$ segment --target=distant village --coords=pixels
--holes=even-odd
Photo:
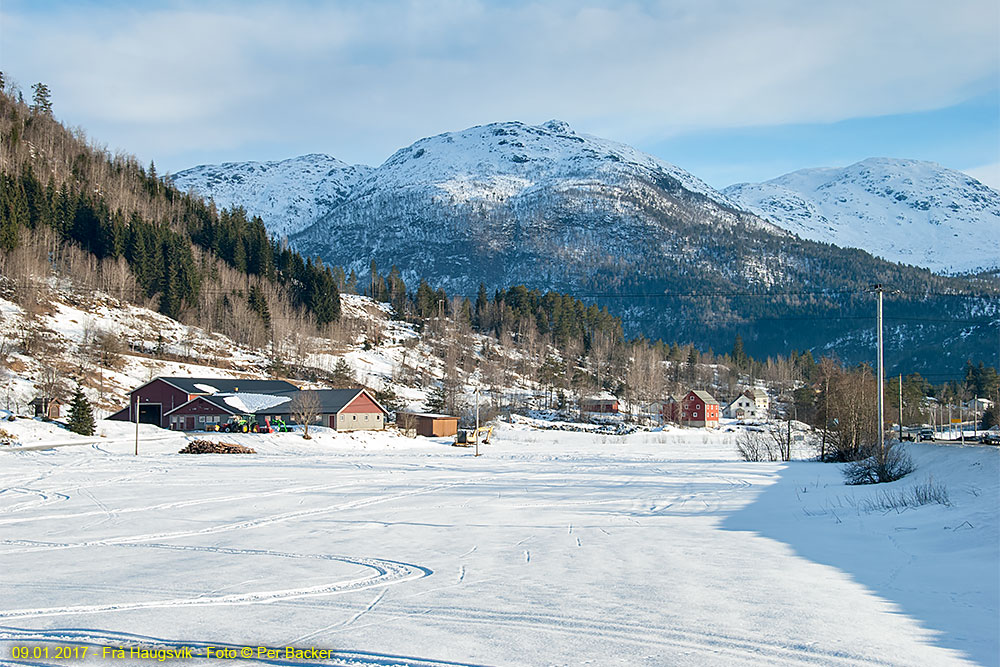
[[[382,430],[391,424],[427,436],[449,436],[457,434],[460,418],[456,415],[403,411],[392,412],[382,405],[368,389],[301,389],[288,381],[274,380],[177,377],[156,377],[131,391],[128,405],[107,417],[112,420],[151,424],[174,431],[273,432],[288,430],[293,426],[319,425],[337,431]],[[767,419],[771,408],[769,396],[762,387],[747,388],[724,407],[707,391],[695,389],[644,406],[643,415],[655,422],[697,428],[717,428],[721,419],[762,421]],[[619,399],[609,392],[580,398],[578,416],[580,422],[603,422],[623,419]],[[59,417],[59,404],[35,405],[37,416]]]

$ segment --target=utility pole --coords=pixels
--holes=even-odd
[[[883,286],[880,282],[871,286],[869,290],[877,293],[877,408],[878,418],[877,429],[880,460],[884,460],[884,389],[883,385],[884,375],[883,346]]]
[[[137,456],[138,454],[139,432],[139,401],[140,399],[137,395],[135,406],[135,448],[134,455]]]
[[[964,406],[960,401],[959,406],[959,422],[960,436],[961,442],[964,446]]]
[[[476,447],[475,456],[479,457],[479,443],[480,435],[479,430],[480,426],[479,411],[479,403],[480,389],[478,386],[475,391],[475,399],[476,421],[476,429],[475,434]]]
[[[974,396],[973,413],[973,417],[972,415],[974,430],[974,438],[978,439],[978,396]]]
[[[902,442],[903,438],[903,427],[902,423],[903,419],[902,386],[902,377],[900,373],[899,378],[899,430],[899,441]]]

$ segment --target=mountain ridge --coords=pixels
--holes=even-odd
[[[686,171],[624,145],[576,133],[554,120],[536,127],[517,122],[494,123],[424,138],[400,150],[359,180],[355,188],[326,214],[288,239],[295,249],[366,276],[372,260],[382,268],[395,265],[410,286],[423,279],[454,294],[473,295],[480,283],[493,290],[516,284],[588,297],[623,318],[628,334],[655,338],[700,341],[702,348],[728,349],[738,332],[755,357],[804,348],[833,352],[848,360],[866,360],[870,351],[868,284],[880,281],[908,294],[887,304],[887,315],[905,319],[923,311],[943,320],[993,314],[996,303],[946,302],[934,294],[998,289],[991,278],[977,284],[878,259],[863,251],[805,239],[742,208],[732,197],[714,190]],[[943,324],[934,327],[901,325],[901,336],[911,348],[886,351],[890,358],[912,357],[916,345],[925,368],[948,341],[950,354],[960,355],[985,343],[989,335],[981,330],[954,343],[954,333]],[[697,293],[733,296],[698,298]]]
[[[795,171],[761,183],[740,183],[724,188],[723,192],[743,207],[804,238],[863,249],[885,259],[928,268],[939,273],[964,273],[1000,268],[1000,193],[964,173],[927,161],[892,158],[869,158],[842,168],[812,168]]]

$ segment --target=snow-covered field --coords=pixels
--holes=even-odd
[[[310,442],[295,434],[220,436],[256,448],[259,455],[177,455],[185,437],[143,426],[136,457],[132,425],[101,421],[94,443],[44,450],[0,451],[0,659],[9,659],[14,645],[89,646],[88,663],[101,646],[194,647],[293,646],[337,649],[333,660],[233,659],[271,664],[454,665],[619,664],[623,665],[848,664],[937,665],[998,662],[998,497],[1000,450],[984,447],[910,446],[920,469],[908,478],[882,489],[843,486],[836,465],[811,463],[747,463],[736,460],[731,434],[678,429],[619,436],[535,430],[526,425],[501,425],[479,459],[441,439],[407,439],[391,433],[340,435],[319,428]],[[927,505],[898,512],[862,509],[866,498],[928,480],[946,486],[951,506]],[[23,445],[84,440],[30,419],[0,424]],[[66,664],[42,658],[31,664]]]

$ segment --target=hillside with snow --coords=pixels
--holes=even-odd
[[[264,162],[227,163],[217,165],[202,165],[173,174],[171,182],[182,191],[191,191],[213,200],[219,208],[244,207],[250,214],[261,216],[271,233],[279,238],[296,233],[329,212],[344,200],[359,181],[372,170],[365,165],[349,165],[328,155],[310,154],[280,161]]]
[[[966,174],[925,161],[882,158],[871,158],[843,168],[824,168],[800,170],[763,183],[742,183],[725,188],[724,193],[739,205],[804,238],[862,249],[887,260],[920,266],[936,272],[953,273],[1000,268],[1000,194]]]

